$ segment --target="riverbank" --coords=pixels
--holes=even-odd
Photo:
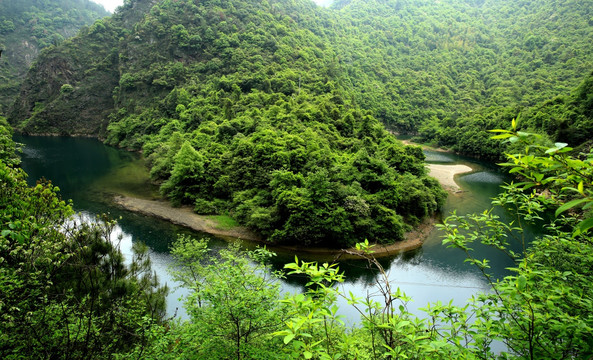
[[[194,230],[233,239],[245,240],[250,242],[267,243],[262,238],[245,227],[237,226],[230,228],[226,228],[213,219],[206,216],[195,214],[190,207],[172,207],[168,202],[161,200],[149,200],[120,195],[113,196],[113,202],[124,209],[142,214],[147,216],[159,218]],[[421,247],[424,240],[432,230],[437,219],[433,217],[426,220],[415,229],[407,233],[405,239],[396,243],[387,245],[377,244],[373,249],[375,257],[386,257],[402,252],[414,250]],[[338,257],[344,259],[357,258],[355,254],[347,254],[343,249],[317,248],[298,246],[271,246],[272,250],[287,253],[304,253],[315,254],[315,258],[333,259]],[[356,249],[352,248],[348,252],[356,252]]]
[[[200,215],[194,213],[190,207],[174,207],[164,200],[151,200],[143,199],[122,195],[114,195],[113,202],[124,209],[142,214],[147,216],[159,218],[194,230],[220,236],[252,241],[262,241],[261,237],[244,227],[236,226],[229,228],[221,224],[212,218]]]
[[[427,168],[429,169],[429,175],[437,179],[442,186],[448,191],[452,192],[456,192],[460,191],[460,188],[453,178],[457,175],[467,173],[473,171],[471,167],[464,165],[436,164],[427,164]],[[399,139],[404,145],[419,146],[424,150],[428,150],[446,153],[453,153],[452,151],[445,149],[432,147],[422,144],[415,143],[409,140]]]
[[[467,173],[473,171],[473,169],[466,165],[456,164],[458,165],[438,164],[428,164],[427,167],[429,170],[429,175],[437,179],[444,188],[449,191],[456,192],[460,190],[459,186],[454,179],[456,175],[461,174]]]

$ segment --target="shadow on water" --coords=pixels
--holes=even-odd
[[[166,270],[171,263],[169,247],[179,234],[187,234],[197,237],[209,237],[210,248],[217,249],[226,245],[225,241],[209,235],[192,231],[161,220],[150,218],[115,207],[110,200],[110,194],[119,193],[149,199],[158,197],[158,188],[149,182],[147,170],[140,155],[106,146],[95,139],[82,138],[14,136],[16,141],[25,144],[22,156],[24,170],[29,174],[29,183],[34,184],[38,178],[44,177],[60,187],[63,199],[73,199],[75,210],[82,211],[92,217],[102,213],[108,213],[120,223],[116,231],[122,236],[122,252],[130,254],[132,241],[144,241],[150,248],[154,269],[163,282],[174,288],[175,284]],[[398,286],[415,300],[409,309],[415,311],[429,302],[454,300],[456,304],[461,305],[476,292],[489,290],[486,281],[476,270],[463,262],[465,255],[460,251],[442,247],[440,231],[433,229],[421,249],[379,260],[389,275],[393,286]],[[450,196],[443,210],[444,217],[454,210],[461,214],[481,212],[490,207],[490,199],[498,194],[500,185],[507,179],[493,166],[451,154],[427,151],[427,159],[432,162],[470,165],[474,170],[471,174],[458,176],[457,180],[463,191]],[[361,296],[375,293],[376,271],[368,269],[368,264],[363,260],[340,261],[340,269],[344,271],[347,281],[341,286],[346,293],[350,291]],[[505,268],[513,264],[500,255],[476,245],[477,256],[490,258],[494,275],[500,277],[509,273]],[[286,292],[302,291],[307,280],[301,277],[290,277],[282,284]],[[168,296],[168,312],[172,315],[181,305],[177,299],[186,293],[184,289],[177,289]],[[274,269],[281,270],[285,264],[294,261],[294,253],[280,252],[273,263]],[[341,299],[340,307],[350,321],[356,321],[359,315]],[[306,260],[316,260],[310,255],[302,255]],[[501,211],[500,216],[510,221],[508,215]]]

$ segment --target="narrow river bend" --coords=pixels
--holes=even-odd
[[[225,241],[203,233],[196,233],[161,220],[150,218],[120,209],[111,203],[111,194],[117,193],[151,199],[158,194],[158,189],[147,181],[147,172],[139,155],[106,146],[94,139],[59,137],[32,137],[16,135],[14,140],[24,145],[22,156],[22,166],[29,175],[29,182],[33,184],[42,177],[50,180],[61,189],[61,198],[73,200],[75,210],[91,217],[105,212],[118,220],[117,235],[122,235],[121,249],[127,256],[131,251],[131,244],[136,241],[143,241],[150,247],[153,266],[162,283],[167,283],[172,290],[168,298],[167,311],[171,315],[185,316],[178,298],[185,293],[184,289],[176,289],[167,271],[171,258],[168,253],[169,245],[180,233],[189,233],[194,236],[210,238],[210,248],[219,248],[225,246]],[[433,230],[420,249],[380,261],[389,272],[393,283],[414,299],[408,308],[415,312],[430,302],[454,300],[454,303],[461,305],[476,292],[489,290],[486,281],[476,270],[463,262],[464,256],[460,251],[448,249],[441,245],[441,235],[438,230]],[[443,210],[444,216],[455,209],[458,214],[480,212],[489,207],[491,198],[497,194],[505,179],[496,167],[459,157],[452,154],[426,151],[427,161],[435,163],[465,164],[473,168],[473,172],[459,176],[455,179],[463,191],[450,195]],[[360,296],[374,292],[375,275],[366,268],[366,263],[361,261],[344,261],[339,266],[345,272],[347,280],[343,287],[346,292],[351,291]],[[477,248],[479,256],[490,258],[493,273],[500,277],[508,273],[505,268],[512,265],[503,255]],[[298,278],[283,282],[283,290],[292,292],[301,289],[303,284]],[[279,253],[275,260],[275,267],[282,268],[285,263],[293,261],[295,254]],[[340,309],[349,321],[357,321],[358,315],[343,302]],[[296,254],[307,260],[316,260],[311,254]]]

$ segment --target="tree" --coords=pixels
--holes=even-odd
[[[173,203],[178,205],[182,203],[191,203],[200,195],[206,194],[200,190],[207,187],[203,184],[204,169],[203,158],[191,145],[188,141],[185,141],[174,158],[174,162],[170,177],[161,187],[161,192],[169,198]]]
[[[6,128],[0,124],[0,144],[5,144],[0,162],[0,269],[0,357],[8,359],[35,358],[110,358],[114,353],[127,351],[136,345],[145,342],[144,326],[163,321],[166,287],[159,287],[156,277],[151,271],[146,248],[136,243],[134,247],[135,256],[130,265],[125,265],[123,257],[112,236],[114,222],[102,219],[92,223],[75,219],[71,205],[61,200],[57,194],[58,189],[49,182],[41,180],[34,188],[26,184],[26,175],[17,165],[13,151],[15,147]]]
[[[147,359],[180,358],[239,359],[282,359],[278,351],[280,342],[271,334],[278,329],[293,310],[278,302],[280,295],[280,288],[276,278],[279,274],[273,273],[266,263],[273,253],[261,248],[251,251],[241,251],[238,244],[231,244],[228,248],[219,250],[218,254],[211,256],[206,240],[197,240],[190,237],[180,236],[172,247],[172,254],[176,261],[171,270],[175,279],[181,282],[182,286],[190,290],[190,294],[185,298],[185,307],[190,317],[189,321],[174,323],[166,326],[153,326],[151,346],[147,348],[138,347],[129,357],[136,358],[138,354]]]

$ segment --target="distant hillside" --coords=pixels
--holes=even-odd
[[[370,109],[385,124],[396,131],[421,135],[421,140],[451,148],[458,152],[485,158],[498,158],[502,150],[496,141],[489,141],[486,129],[510,126],[510,121],[524,109],[573,90],[593,68],[593,2],[574,0],[553,1],[549,0],[526,1],[502,0],[461,1],[457,0],[401,0],[395,1],[353,0],[336,3],[338,23],[336,42],[339,61],[344,70],[344,84],[350,83],[353,95],[364,109]]]
[[[521,114],[520,128],[530,131],[534,131],[545,134],[554,142],[564,142],[575,145],[581,145],[584,150],[593,147],[593,71],[584,80],[579,86],[569,93],[562,94],[546,101],[524,110]]]
[[[0,114],[4,113],[18,91],[18,87],[30,67],[42,49],[62,43],[66,38],[74,36],[82,26],[88,25],[97,19],[109,15],[103,7],[88,0],[55,0],[51,1],[33,0],[0,1],[0,50],[2,50],[2,56],[0,60]]]

